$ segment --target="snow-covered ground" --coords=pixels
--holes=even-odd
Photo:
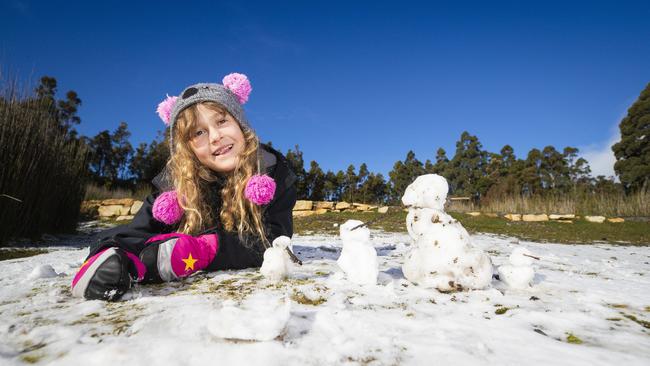
[[[119,302],[84,301],[70,296],[69,284],[88,250],[58,247],[48,254],[0,262],[0,365],[31,363],[62,365],[225,365],[229,364],[292,365],[368,364],[373,365],[495,364],[502,365],[650,365],[650,247],[542,244],[489,235],[473,235],[473,243],[489,253],[495,266],[505,263],[513,247],[524,246],[543,258],[536,262],[534,286],[527,290],[507,290],[495,279],[487,290],[443,294],[416,286],[404,279],[401,268],[409,239],[407,235],[372,232],[372,241],[378,253],[380,267],[379,284],[371,286],[354,285],[343,278],[336,264],[342,245],[338,237],[317,235],[294,237],[292,246],[305,265],[297,268],[290,279],[278,283],[268,282],[255,270],[199,274],[178,283],[136,287]]]

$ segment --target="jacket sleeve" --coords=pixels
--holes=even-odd
[[[159,234],[172,232],[174,228],[158,221],[153,218],[152,211],[153,202],[160,193],[154,193],[145,199],[141,208],[137,213],[131,223],[106,230],[101,232],[96,235],[90,247],[90,257],[102,250],[109,247],[119,247],[138,256],[145,246],[145,241],[152,236]]]
[[[263,260],[264,245],[259,238],[246,238],[240,239],[236,232],[228,232],[218,229],[217,231],[219,238],[219,248],[215,258],[208,268],[211,271],[231,269],[240,269],[254,267],[261,267]],[[267,239],[271,244],[275,238],[283,235],[291,237],[293,234],[293,224],[292,211],[296,201],[296,189],[295,185],[291,185],[268,207],[264,213],[264,220]]]

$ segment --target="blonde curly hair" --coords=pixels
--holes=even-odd
[[[262,220],[261,208],[244,197],[244,191],[249,178],[258,172],[259,166],[258,158],[259,140],[256,134],[250,129],[242,129],[245,145],[243,150],[239,155],[234,171],[222,176],[203,165],[196,157],[190,145],[190,136],[196,125],[198,118],[198,104],[219,113],[230,114],[223,106],[214,102],[201,102],[188,107],[178,115],[173,131],[174,151],[167,164],[178,197],[182,197],[179,202],[185,213],[178,230],[189,235],[195,235],[206,229],[216,225],[216,219],[213,214],[212,205],[215,197],[211,197],[210,184],[220,180],[225,180],[220,192],[222,204],[218,219],[225,230],[238,233],[240,239],[245,239],[252,235],[259,237],[264,247],[269,246]],[[242,240],[246,246],[250,244],[248,240]]]

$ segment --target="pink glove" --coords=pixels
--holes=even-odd
[[[157,235],[147,240],[145,244],[152,247],[157,245],[158,249],[154,261],[154,256],[148,254],[148,259],[141,254],[142,261],[147,265],[148,271],[155,267],[161,280],[167,282],[186,277],[197,271],[204,269],[210,264],[215,257],[218,250],[218,236],[215,234],[207,234],[194,237],[190,235],[179,233],[170,233]],[[146,248],[143,253],[148,251]]]

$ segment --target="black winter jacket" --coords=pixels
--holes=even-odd
[[[154,235],[178,231],[178,225],[167,225],[154,219],[152,213],[152,207],[155,200],[162,192],[173,189],[165,170],[152,181],[157,190],[145,199],[142,206],[131,223],[104,231],[98,234],[90,248],[89,258],[103,249],[109,247],[119,247],[139,256],[140,252],[146,247],[145,241]],[[293,233],[292,211],[296,201],[296,177],[289,167],[289,163],[281,153],[265,145],[261,145],[262,163],[267,174],[276,181],[276,190],[272,201],[263,207],[263,221],[269,243],[281,235],[292,237]],[[237,232],[226,232],[218,222],[217,226],[202,233],[217,233],[219,242],[218,251],[214,259],[206,270],[211,271],[227,269],[239,269],[262,266],[264,246],[259,238],[255,237],[239,238]],[[221,200],[220,191],[222,187],[220,181],[211,184],[214,217],[218,218],[221,207]]]

